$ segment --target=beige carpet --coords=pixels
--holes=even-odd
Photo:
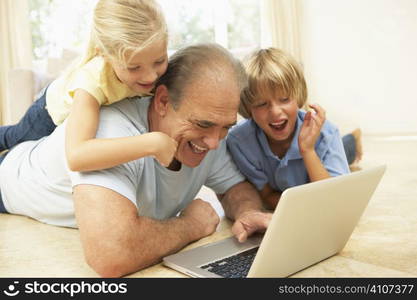
[[[358,167],[365,168],[381,164],[387,164],[387,171],[364,214],[346,246],[340,254],[296,274],[295,277],[417,277],[417,137],[368,137],[364,136],[364,158]],[[0,214],[0,277],[93,277],[98,276],[84,261],[77,230],[46,225],[25,217]],[[146,270],[130,275],[130,277],[146,277],[180,276],[180,274],[165,268],[159,264]],[[215,235],[199,242],[199,244],[231,233],[227,229],[228,222],[224,222]],[[200,195],[210,201],[215,201],[212,193],[204,189]],[[222,215],[221,207],[215,204],[216,210]]]

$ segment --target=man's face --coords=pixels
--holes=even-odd
[[[195,167],[199,165],[209,150],[217,149],[220,141],[226,136],[229,129],[236,123],[239,100],[239,91],[234,81],[226,78],[226,76],[220,80],[201,80],[197,79],[185,88],[180,105],[175,110],[170,103],[167,106],[166,115],[162,120],[164,131],[178,141],[178,149],[175,157],[180,162],[190,167]]]

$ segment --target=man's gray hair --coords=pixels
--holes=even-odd
[[[247,77],[245,71],[241,62],[231,54],[228,50],[217,44],[211,43],[205,44],[198,44],[186,47],[179,50],[170,57],[168,67],[166,72],[158,81],[157,86],[162,84],[166,86],[168,90],[172,105],[176,109],[180,103],[185,88],[191,84],[194,80],[198,80],[202,76],[207,76],[208,71],[214,74],[220,74],[228,73],[234,75],[240,94],[247,85]]]

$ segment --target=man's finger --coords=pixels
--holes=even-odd
[[[247,236],[247,234],[244,228],[244,227],[241,222],[235,222],[232,227],[232,232],[233,234],[238,240],[240,243],[242,240],[246,240]]]
[[[238,241],[242,243],[243,242],[245,242],[247,238],[247,234],[245,230],[244,230],[239,234],[238,239]]]

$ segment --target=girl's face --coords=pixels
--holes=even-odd
[[[139,94],[148,93],[154,88],[156,82],[166,71],[168,65],[167,46],[166,41],[156,41],[134,55],[130,60],[127,66],[123,66],[114,62],[110,62],[118,79],[129,87],[133,91]]]
[[[291,143],[295,129],[297,117],[298,109],[297,101],[278,92],[269,95],[265,97],[260,97],[253,102],[251,106],[251,111],[252,117],[259,127],[263,130],[267,137],[272,149],[276,149],[280,152],[288,149]]]

